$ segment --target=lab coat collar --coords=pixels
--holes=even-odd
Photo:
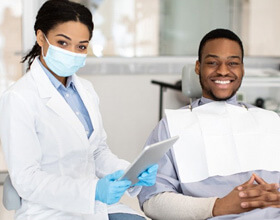
[[[66,121],[74,128],[80,137],[83,143],[88,146],[89,142],[86,133],[82,124],[71,108],[64,99],[59,93],[53,85],[43,70],[39,63],[40,62],[38,56],[33,62],[31,66],[31,74],[36,83],[38,87],[39,94],[42,99],[49,99],[46,101],[46,105]],[[83,101],[87,102],[88,99],[81,94],[79,95],[82,97]],[[88,109],[89,104],[87,103],[86,106]],[[78,81],[76,78],[76,82],[78,83]],[[81,88],[79,92],[83,90]]]
[[[56,90],[55,88],[50,81],[47,76],[44,72],[39,62],[39,57],[36,57],[31,66],[30,71],[33,78],[37,84],[38,88],[38,91],[41,98],[47,98],[52,97]]]
[[[56,89],[59,89],[59,87],[68,88],[71,86],[74,90],[76,90],[75,86],[73,82],[72,76],[67,77],[66,86],[63,85],[49,70],[44,66],[40,60],[40,59],[37,60],[40,62],[38,62],[53,85]]]

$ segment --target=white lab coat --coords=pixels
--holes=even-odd
[[[52,84],[40,65],[37,57],[31,66],[31,70],[27,73],[7,91],[3,95],[0,102],[0,135],[7,164],[13,185],[23,200],[21,208],[16,213],[16,219],[25,220],[29,219],[44,220],[53,220],[108,219],[108,212],[108,206],[95,200],[95,190],[98,179],[117,170],[126,168],[129,163],[116,157],[109,149],[106,143],[106,135],[99,110],[99,99],[91,84],[75,75],[73,77],[74,83],[87,109],[93,125],[94,131],[89,140],[83,126],[70,107]],[[132,210],[117,204],[109,207],[114,211],[133,213]]]

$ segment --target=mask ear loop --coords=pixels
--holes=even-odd
[[[43,32],[44,37],[47,42],[49,46],[51,45],[48,40],[45,34]],[[45,57],[43,51],[43,46],[41,52],[42,50],[42,54],[43,58]]]
[[[44,37],[49,45],[50,45],[50,44],[45,34],[43,32]]]

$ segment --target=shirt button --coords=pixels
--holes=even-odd
[[[69,94],[67,92],[65,96],[68,98],[69,96]]]
[[[77,115],[79,115],[81,113],[77,111],[76,114]]]

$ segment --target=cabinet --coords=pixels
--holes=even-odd
[[[280,111],[280,71],[272,69],[245,69],[245,74],[243,80],[242,85],[238,92],[238,97],[243,97],[243,101],[248,103],[255,104],[257,98],[260,98],[264,100],[264,108],[278,112]]]
[[[280,89],[280,71],[279,71],[272,69],[245,69],[245,74],[243,80],[242,87],[279,87]]]

